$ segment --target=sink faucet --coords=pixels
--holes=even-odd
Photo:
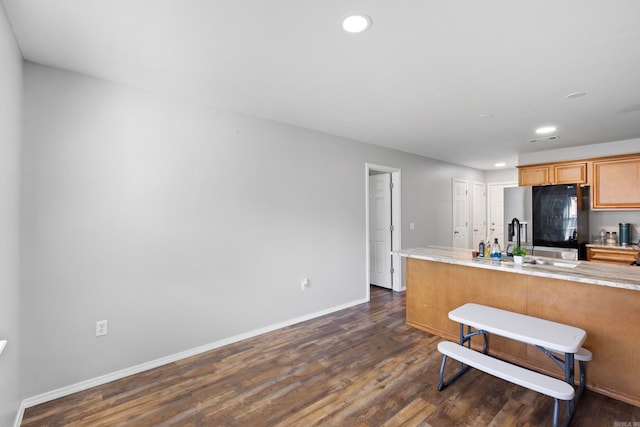
[[[511,222],[511,226],[515,233],[516,238],[516,242],[517,248],[521,246],[520,225],[520,221],[516,218],[514,217]]]

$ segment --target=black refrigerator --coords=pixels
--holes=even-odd
[[[504,204],[505,244],[507,254],[516,244],[516,231],[512,226],[512,219],[517,218],[520,223],[521,246],[525,247],[529,255],[566,259],[569,260],[586,259],[586,246],[589,236],[589,187],[582,187],[576,184],[529,186],[504,188]]]
[[[532,210],[533,228],[532,233],[534,250],[537,254],[547,248],[551,251],[571,252],[576,251],[578,259],[586,259],[586,246],[589,236],[589,210],[590,206],[589,193],[589,187],[582,187],[577,184],[534,186],[532,190]]]

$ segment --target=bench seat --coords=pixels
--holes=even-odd
[[[543,374],[520,367],[449,341],[443,341],[438,344],[438,351],[444,355],[489,374],[513,383],[541,393],[559,400],[570,400],[574,398],[575,394],[574,388],[566,382]]]
[[[581,347],[575,355],[575,360],[582,362],[589,361],[593,360],[592,359],[592,353],[588,349]]]

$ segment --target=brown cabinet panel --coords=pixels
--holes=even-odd
[[[568,184],[575,183],[582,184],[587,183],[587,165],[586,161],[581,163],[560,164],[554,166],[554,176],[553,183],[558,184]]]
[[[587,162],[582,162],[560,163],[557,164],[530,166],[519,167],[519,185],[524,186],[573,183],[584,184],[588,183]]]
[[[640,291],[631,290],[537,277],[529,276],[528,310],[526,314],[582,328],[588,333],[583,346],[593,352],[593,360],[586,363],[587,386],[594,390],[638,406],[640,402],[640,384],[637,380],[637,366],[640,347],[637,328],[638,322],[637,312],[640,301]],[[553,366],[549,364],[548,358],[534,348],[529,348],[531,358],[536,358],[542,363],[552,372]]]
[[[448,312],[468,302],[473,302],[522,313],[526,312],[526,276],[513,273],[508,273],[407,258],[407,287],[406,291],[407,323],[426,331],[455,341],[459,340],[459,324],[448,318]],[[522,359],[526,357],[526,344],[496,336],[491,336],[491,346],[493,354],[510,354]]]
[[[633,157],[618,159],[596,160],[593,163],[593,186],[592,207],[596,209],[640,209],[640,157]]]
[[[612,263],[616,264],[629,265],[639,257],[640,251],[636,250],[613,248],[587,247],[587,260],[591,261]]]
[[[519,171],[519,186],[527,186],[549,184],[551,183],[550,176],[550,168],[547,166],[543,166],[539,167],[531,167],[521,168]]]

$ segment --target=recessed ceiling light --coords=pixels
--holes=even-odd
[[[502,162],[497,162],[499,163],[495,163],[494,166],[497,167],[502,167],[506,166],[506,163]]]
[[[354,14],[345,17],[342,21],[342,28],[346,31],[350,33],[360,33],[366,30],[371,27],[372,23],[371,19],[369,16],[362,14]]]
[[[573,92],[575,93],[571,93],[567,95],[566,94],[566,98],[571,99],[579,98],[585,96],[586,94],[586,92]]]
[[[482,114],[478,115],[478,119],[488,119],[493,117],[493,114],[487,113]]]
[[[536,129],[536,134],[542,135],[552,133],[556,131],[556,127],[554,126],[545,126]]]

